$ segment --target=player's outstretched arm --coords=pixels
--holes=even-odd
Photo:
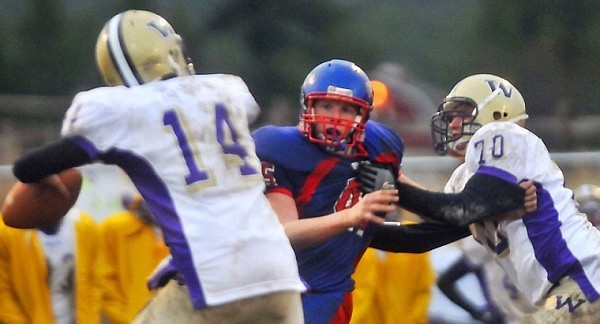
[[[535,210],[532,200],[527,200],[525,195],[526,190],[520,186],[490,175],[476,173],[470,179],[462,192],[453,194],[434,192],[418,188],[412,184],[403,181],[402,177],[395,180],[395,185],[399,190],[400,199],[398,204],[405,209],[430,219],[446,222],[458,226],[464,226],[473,222],[507,213],[512,217],[521,217],[527,212]],[[366,192],[372,192],[378,190],[381,184],[390,182],[391,171],[383,166],[373,164],[366,162],[361,162],[357,168],[361,191]],[[529,183],[527,189],[534,191],[531,187],[533,183]]]
[[[382,224],[385,220],[377,214],[385,214],[392,211],[396,208],[394,204],[398,199],[398,192],[394,189],[389,190],[382,190],[366,195],[356,204],[352,207],[323,216],[306,218],[300,218],[293,198],[285,194],[277,192],[266,193],[267,198],[275,211],[280,221],[283,225],[286,233],[293,247],[297,249],[305,248],[319,244],[332,237],[349,228],[368,223]]]
[[[446,224],[429,222],[422,222],[424,223],[401,225],[394,225],[386,224],[379,226],[370,245],[370,247],[390,252],[411,253],[422,253],[427,252],[465,237],[472,234],[467,227],[457,227]]]
[[[36,182],[48,176],[70,168],[80,166],[91,161],[84,149],[73,142],[70,138],[66,137],[54,142],[49,143],[34,149],[21,156],[15,163],[13,167],[13,173],[18,180],[25,183]]]
[[[428,218],[449,223],[458,226],[464,226],[474,222],[511,212],[510,217],[522,217],[526,212],[524,206],[525,192],[522,187],[491,175],[476,173],[470,178],[462,192],[453,194],[434,192],[423,190],[402,182],[397,183],[400,197],[399,205],[413,212]]]

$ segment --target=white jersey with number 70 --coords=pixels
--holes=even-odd
[[[533,178],[537,187],[538,208],[536,212],[528,214],[519,219],[499,221],[487,221],[470,226],[474,237],[497,255],[499,262],[515,284],[532,304],[539,304],[550,288],[562,278],[568,276],[576,281],[588,298],[593,301],[600,297],[600,232],[589,223],[585,215],[578,211],[571,190],[565,187],[563,173],[551,159],[548,151],[542,140],[530,131],[510,122],[494,122],[481,127],[471,139],[468,145],[465,162],[466,174],[483,173],[499,177],[514,183]]]

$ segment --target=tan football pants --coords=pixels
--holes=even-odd
[[[240,300],[217,306],[213,306],[198,310],[193,308],[187,286],[178,284],[176,280],[171,280],[167,285],[158,290],[156,294],[135,318],[132,323],[136,324],[165,323],[177,324],[182,323],[237,323],[296,324],[304,324],[302,305],[299,292],[284,291]]]
[[[567,276],[559,281],[558,285],[550,290],[546,298],[545,305],[538,311],[526,317],[523,323],[528,324],[565,323],[590,324],[600,323],[600,299],[590,302],[583,293],[575,281],[574,281]]]

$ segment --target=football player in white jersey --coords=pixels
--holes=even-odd
[[[397,183],[401,206],[424,216],[458,225],[469,223],[474,237],[496,255],[496,259],[527,300],[540,309],[524,320],[528,323],[568,322],[577,323],[597,323],[600,318],[600,233],[577,208],[572,191],[564,186],[563,173],[552,160],[542,140],[518,124],[525,118],[525,104],[517,90],[507,81],[494,75],[478,74],[467,78],[458,83],[442,105],[438,124],[433,125],[433,133],[438,135],[436,142],[436,151],[453,149],[466,151],[465,162],[455,173],[465,173],[454,184],[463,191],[456,194],[445,194],[425,191],[402,182]],[[470,212],[489,214],[489,209],[503,208],[520,194],[509,187],[524,180],[533,180],[537,189],[537,210],[516,218],[476,220],[465,216]],[[509,110],[501,102],[520,97],[521,113],[512,105]],[[372,174],[382,170],[368,170]],[[490,105],[497,100],[499,105]]]
[[[458,260],[454,269],[465,269],[466,271],[479,272],[481,277],[484,294],[489,301],[492,312],[496,307],[505,323],[520,323],[526,314],[534,311],[533,307],[528,303],[495,260],[494,253],[475,241],[472,236],[459,241],[463,257]],[[464,101],[455,99],[465,94],[465,88],[471,89],[482,76],[471,76],[456,85],[439,106],[438,111],[432,118],[432,130],[434,146],[438,154],[443,155],[448,154],[464,162],[466,147],[470,137],[463,136],[461,126],[458,119],[454,120],[455,124],[448,123],[447,118],[451,111],[461,106]],[[514,93],[511,97],[502,96],[488,100],[479,97],[470,99],[485,101],[485,103],[479,106],[479,116],[488,116],[488,112],[503,110],[504,114],[499,115],[499,120],[510,120],[524,125],[525,121],[528,117],[522,96],[515,88]],[[466,171],[465,165],[461,164],[453,173],[444,188],[444,192],[451,193],[456,193],[461,191],[471,174]],[[453,282],[449,282],[447,278],[461,278],[465,273],[458,277],[448,274],[444,274],[438,278],[438,285],[445,294],[456,295],[457,301],[462,301],[461,296]],[[498,81],[500,85],[504,86],[505,80],[490,76],[490,80]],[[473,132],[477,129],[475,126],[469,131]],[[458,264],[464,262],[464,267]],[[456,141],[449,141],[449,139],[456,139]],[[486,95],[485,90],[481,95]]]
[[[278,219],[265,197],[261,168],[248,127],[248,122],[259,114],[259,107],[241,78],[224,74],[196,75],[179,36],[165,19],[148,11],[128,10],[111,18],[101,31],[96,44],[96,58],[100,72],[110,87],[101,87],[77,94],[64,119],[60,140],[32,150],[16,161],[13,172],[23,182],[43,181],[61,187],[55,173],[65,169],[95,162],[118,165],[130,177],[160,226],[171,254],[170,262],[158,271],[152,281],[162,286],[154,298],[134,320],[141,323],[229,323],[244,322],[277,323],[304,323],[299,293],[305,289],[299,277],[294,253]]]

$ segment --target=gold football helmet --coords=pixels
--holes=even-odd
[[[96,59],[99,70],[107,84],[113,86],[120,85],[131,86],[138,85],[153,81],[166,79],[176,76],[191,75],[195,73],[192,62],[187,55],[182,39],[165,19],[154,13],[142,10],[129,10],[118,14],[107,22],[100,33],[96,45]]]
[[[440,104],[437,112],[433,115],[431,125],[434,149],[439,154],[443,155],[449,152],[458,156],[464,156],[467,144],[473,134],[482,126],[494,121],[510,121],[523,126],[527,117],[525,103],[521,94],[511,83],[500,77],[489,74],[477,74],[468,77],[457,83],[446,97]],[[462,131],[458,134],[453,134],[449,126],[455,118],[462,118]]]

